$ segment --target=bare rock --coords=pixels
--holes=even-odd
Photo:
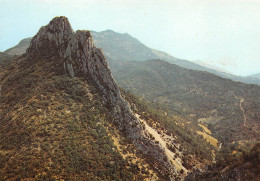
[[[73,31],[69,22],[67,18],[65,17],[56,17],[46,26],[41,27],[39,31],[36,36],[34,36],[27,51],[28,52],[33,52],[35,51],[40,54],[45,55],[51,56],[55,54],[59,53],[60,56],[64,55],[68,42],[69,36],[73,34]]]
[[[104,100],[110,109],[114,120],[117,124],[120,131],[121,131],[133,142],[136,147],[144,153],[152,165],[160,172],[164,175],[168,175],[171,179],[176,172],[174,167],[167,158],[163,149],[146,135],[143,127],[140,121],[135,116],[130,108],[130,104],[122,98],[118,87],[113,78],[106,59],[101,49],[95,47],[92,37],[89,31],[79,31],[73,32],[67,17],[55,17],[47,26],[43,26],[32,40],[30,46],[27,50],[27,53],[38,53],[46,57],[57,56],[60,58],[64,59],[64,69],[71,77],[78,76],[91,76],[100,90],[101,90],[104,96]]]

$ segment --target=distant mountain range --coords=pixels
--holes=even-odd
[[[255,74],[248,76],[252,78],[260,79],[260,73],[256,74]]]
[[[5,53],[0,53],[0,110],[0,180],[114,180],[182,180],[195,167],[201,169],[213,159],[212,151],[216,149],[198,134],[177,124],[179,120],[147,107],[146,103],[133,95],[119,88],[112,75],[106,59],[101,50],[95,47],[93,40],[89,31],[73,31],[67,17],[56,17],[47,25],[42,27],[33,38],[26,53],[21,56],[12,56]],[[8,50],[12,52],[21,52],[21,46]]]
[[[26,52],[26,49],[29,47],[30,43],[30,42],[32,38],[27,38],[23,39],[15,46],[6,50],[5,53],[9,54],[10,55],[20,55]]]
[[[232,74],[232,73],[224,69],[218,67],[210,64],[206,62],[198,60],[194,62],[197,64],[211,69],[216,70],[220,72],[222,72],[228,74]]]
[[[23,40],[16,46],[0,53],[0,180],[185,180],[254,180],[258,175],[257,161],[260,150],[259,143],[250,152],[246,153],[255,143],[259,142],[260,116],[260,85],[250,85],[224,78],[228,74],[187,61],[175,58],[166,53],[148,48],[139,41],[127,34],[119,34],[110,30],[98,33],[84,30],[73,32],[67,17],[56,17],[47,25],[42,27],[34,37]]]
[[[136,61],[142,61],[144,60],[157,58],[162,59],[167,61],[171,61],[175,60],[175,58],[162,51],[159,51],[149,48],[140,42],[140,41],[126,33],[124,34],[117,33],[111,30],[110,30],[99,32],[91,31],[92,36],[97,47],[101,47],[103,50],[108,60],[115,60]]]
[[[169,62],[180,66],[186,68],[196,70],[204,71],[212,73],[224,78],[230,79],[234,81],[238,81],[251,84],[256,84],[260,85],[260,80],[259,76],[251,76],[247,77],[237,76],[230,74],[204,66],[198,64],[187,60],[176,58],[164,52],[149,48],[142,43],[138,40],[130,35],[126,33],[123,34],[115,32],[111,30],[108,30],[100,32],[91,31],[96,46],[103,49],[104,53],[108,60],[109,64],[120,61],[124,60],[125,61],[143,61],[151,59],[158,59],[165,60]],[[19,55],[24,54],[29,45],[31,38],[28,38],[21,40],[19,44],[5,51],[5,53],[12,55]]]
[[[104,50],[104,53],[109,60],[114,60],[137,61],[142,61],[152,59],[158,59],[165,60],[169,62],[180,66],[186,68],[196,70],[204,71],[212,73],[222,77],[230,79],[234,81],[238,81],[246,83],[255,84],[260,84],[260,80],[255,77],[247,77],[237,76],[218,70],[204,66],[198,64],[187,60],[177,58],[170,55],[164,52],[149,48],[135,38],[126,33],[124,34],[117,33],[111,30],[106,30],[108,31],[96,32],[92,31],[92,35],[96,45]]]

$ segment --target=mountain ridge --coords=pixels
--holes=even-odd
[[[248,77],[260,79],[260,73],[256,74],[255,74],[248,76]]]
[[[112,76],[106,60],[101,49],[95,47],[92,37],[89,31],[85,31],[79,30],[75,32],[72,29],[66,17],[55,17],[48,25],[41,27],[37,34],[32,39],[26,53],[20,57],[17,57],[18,64],[24,64],[28,67],[21,71],[26,75],[29,73],[33,74],[32,80],[29,81],[23,80],[23,76],[13,78],[13,81],[21,79],[23,84],[28,84],[28,88],[33,85],[41,86],[41,84],[36,84],[35,82],[36,78],[34,69],[42,69],[42,67],[34,67],[33,64],[44,64],[39,61],[34,61],[34,59],[49,62],[50,62],[56,66],[50,67],[51,71],[54,67],[60,72],[64,71],[72,80],[84,79],[85,80],[91,79],[94,83],[102,96],[102,104],[104,108],[110,111],[111,119],[112,121],[123,134],[134,146],[140,152],[145,156],[147,161],[157,172],[165,177],[172,179],[179,175],[175,167],[170,161],[162,147],[152,139],[144,128],[143,124],[136,117],[133,113],[128,103],[121,95],[118,87]],[[18,89],[9,90],[11,85],[9,75],[3,75],[2,80],[2,85],[3,101],[5,101],[12,91],[17,92],[12,96],[17,96]],[[0,135],[5,141],[5,136],[9,134],[8,129],[4,125],[2,132],[7,134]],[[56,83],[60,86],[59,80],[65,80],[68,78],[55,77],[51,77],[51,79],[57,79]],[[8,119],[3,119],[4,124],[9,124]],[[9,110],[4,107],[4,113]],[[15,114],[21,114],[18,109]],[[18,65],[18,69],[24,67]],[[27,80],[32,78],[25,76]],[[3,104],[4,105],[8,104],[8,101]],[[4,142],[0,142],[0,147]],[[30,72],[25,73],[22,71],[28,71]],[[82,91],[76,94],[80,95]],[[17,120],[19,117],[15,117]],[[30,143],[30,140],[26,141]],[[82,85],[77,86],[82,87]]]
[[[118,33],[112,30],[107,30],[99,32],[92,31],[94,41],[98,48],[102,48],[107,59],[109,64],[116,63],[123,60],[128,61],[142,61],[152,59],[160,59],[168,61],[171,63],[178,65],[182,67],[194,70],[205,71],[215,74],[224,78],[230,79],[234,81],[238,81],[250,84],[260,84],[260,80],[256,77],[247,77],[237,76],[220,71],[186,60],[174,57],[162,51],[155,50],[150,48],[146,46],[137,39],[133,37],[127,33]],[[14,51],[20,52],[20,54],[25,52],[27,47],[29,46],[28,41],[27,44],[22,45],[18,45],[10,49]],[[31,40],[28,38],[24,40]]]
[[[20,55],[26,52],[26,50],[29,46],[30,42],[32,38],[30,37],[28,38],[22,39],[17,45],[4,51],[6,53],[10,55]]]
[[[111,73],[106,57],[101,49],[96,47],[90,31],[83,30],[73,31],[67,17],[56,17],[47,25],[42,27],[31,41],[26,53],[20,56],[7,56],[4,63],[0,62],[0,154],[0,178],[7,180],[34,179],[43,180],[130,180],[183,180],[188,173],[195,169],[203,169],[205,165],[215,161],[218,156],[222,143],[212,145],[203,138],[206,133],[211,134],[202,120],[199,126],[187,118],[199,118],[210,115],[202,112],[189,115],[189,105],[185,107],[187,100],[179,101],[182,97],[190,99],[189,95],[194,96],[192,101],[188,101],[197,111],[206,107],[214,108],[213,102],[220,103],[220,109],[227,109],[229,102],[233,103],[236,108],[244,119],[242,124],[246,130],[252,127],[252,118],[260,116],[254,112],[257,108],[257,99],[253,100],[254,97],[244,98],[246,93],[250,96],[258,94],[256,85],[246,85],[219,77],[210,73],[186,69],[162,60],[136,61],[119,61],[117,65],[112,62],[113,74],[122,86],[122,78],[128,78],[126,83],[137,90],[145,88],[143,93],[159,96],[154,102],[146,102],[119,88]],[[161,104],[156,102],[161,99],[166,105],[170,102],[163,98],[164,94],[168,96],[171,92],[175,95],[173,103],[177,103],[176,110],[184,105],[185,109],[173,114],[170,109],[162,109]],[[224,85],[239,85],[231,97],[236,99],[231,101],[226,96],[222,97],[227,91],[222,91]],[[179,87],[184,96],[179,94],[178,89],[172,85]],[[240,86],[250,88],[248,91],[238,87]],[[124,73],[123,77],[118,76],[118,71]],[[212,95],[219,91],[216,100]],[[141,82],[149,76],[149,81]],[[172,77],[178,80],[172,83]],[[131,80],[134,75],[138,79]],[[123,34],[126,38],[131,35]],[[110,30],[106,33],[115,33]],[[202,137],[197,130],[203,133]],[[212,100],[208,101],[209,96]]]
[[[30,46],[27,50],[27,53],[36,52],[49,56],[53,54],[58,54],[60,57],[65,59],[64,64],[64,69],[68,72],[71,77],[87,74],[92,77],[105,97],[104,101],[108,106],[120,131],[124,132],[130,140],[132,140],[135,146],[141,150],[145,155],[149,151],[150,156],[154,157],[154,163],[160,171],[167,175],[172,176],[174,170],[168,160],[163,160],[164,154],[163,150],[144,134],[144,129],[141,123],[134,115],[127,102],[121,97],[119,89],[112,76],[105,58],[101,49],[95,47],[93,40],[89,31],[85,31],[79,30],[74,33],[66,17],[61,17],[55,18],[48,25],[41,28],[37,34],[32,40]],[[54,33],[58,31],[58,35]],[[53,47],[50,49],[47,47]]]
[[[125,60],[129,61],[133,60],[137,60],[141,61],[146,59],[155,58],[163,58],[166,60],[170,61],[176,59],[164,52],[148,48],[148,47],[143,44],[137,39],[133,37],[127,33],[123,33],[123,34],[115,32],[111,30],[108,30],[104,31],[98,32],[92,31],[91,31],[96,45],[104,50],[105,55],[106,55],[110,61],[110,59],[115,60]],[[120,48],[116,48],[116,46],[119,46]],[[117,54],[117,56],[114,55]]]

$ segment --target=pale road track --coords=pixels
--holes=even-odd
[[[243,114],[244,120],[244,124],[243,122],[244,127],[249,128],[250,128],[250,127],[246,125],[247,121],[247,119],[244,108],[242,106],[243,101],[244,103],[244,98],[240,98],[240,108]],[[258,134],[259,134],[259,132],[253,128],[251,129]]]
[[[245,110],[243,109],[242,104],[244,102],[244,98],[241,98],[240,101],[240,108],[243,113],[244,119],[244,124],[243,122],[244,127],[248,128],[247,124],[246,126],[247,119],[245,114]]]
[[[184,166],[183,166],[180,159],[174,159],[175,153],[174,153],[167,148],[167,142],[162,138],[160,134],[157,133],[157,131],[147,124],[146,121],[140,118],[140,115],[136,114],[135,114],[136,116],[141,122],[145,124],[145,130],[149,133],[154,137],[156,141],[158,141],[164,150],[166,155],[168,158],[176,168],[179,172],[181,169],[183,170],[186,175],[188,171]]]

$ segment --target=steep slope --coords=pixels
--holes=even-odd
[[[0,180],[18,180],[22,179],[45,180],[57,180],[61,179],[76,180],[131,180],[135,178],[141,179],[146,177],[142,176],[136,166],[124,160],[114,145],[113,141],[106,130],[105,124],[112,116],[107,109],[102,103],[103,99],[93,82],[80,78],[70,78],[63,73],[63,60],[59,59],[49,59],[34,55],[32,56],[28,55],[17,60],[6,69],[5,73],[1,72],[1,86],[2,86],[0,102]]]
[[[0,52],[0,62],[1,62],[10,58],[11,56],[6,53],[2,52]]]
[[[108,59],[109,60],[124,60],[129,61],[133,60],[142,61],[148,59],[158,58],[169,61],[176,59],[164,52],[159,51],[149,48],[140,42],[140,41],[126,33],[124,34],[117,33],[111,30],[107,30],[105,31],[99,32],[91,31],[96,46],[102,48],[104,51],[104,53]]]
[[[182,121],[185,120],[183,117],[175,115],[171,115],[167,113],[167,109],[162,109],[154,108],[154,104],[152,104],[139,98],[139,97],[133,95],[129,92],[122,90],[121,92],[125,98],[130,104],[132,109],[142,120],[149,130],[150,133],[154,136],[156,140],[160,142],[165,142],[161,145],[165,145],[166,141],[166,147],[175,154],[174,158],[178,161],[180,157],[183,166],[190,171],[193,167],[202,168],[206,165],[204,164],[209,164],[212,159],[214,159],[214,155],[212,155],[212,150],[214,153],[215,148],[207,142],[200,136],[193,131],[184,126]],[[158,138],[158,134],[162,136]],[[156,130],[156,134],[154,130]]]
[[[140,120],[135,116],[128,103],[121,95],[108,67],[107,62],[101,50],[95,47],[89,31],[73,31],[66,17],[56,17],[47,26],[43,26],[32,40],[26,54],[18,58],[1,73],[1,106],[0,110],[1,122],[0,139],[1,161],[1,178],[10,179],[28,178],[84,179],[88,178],[106,180],[129,180],[136,178],[150,177],[151,169],[162,178],[175,178],[181,175],[165,152],[162,146],[152,139]],[[112,139],[115,143],[112,130],[108,127],[114,126],[118,129],[120,134],[131,146],[148,166],[145,167],[139,164],[140,168],[127,162],[119,156],[120,151],[113,146]],[[139,172],[141,168],[145,174]]]
[[[122,34],[115,32],[111,30],[108,30],[100,32],[91,31],[94,41],[96,46],[103,49],[105,55],[108,60],[109,64],[118,64],[123,63],[120,61],[142,61],[152,59],[159,59],[168,61],[172,63],[188,69],[204,71],[209,72],[215,74],[224,78],[230,79],[234,81],[238,81],[251,84],[256,84],[260,85],[260,79],[256,77],[245,77],[237,76],[220,71],[200,65],[196,63],[187,60],[181,59],[176,58],[164,52],[149,48],[142,43],[138,40],[130,35],[126,33]],[[14,47],[7,50],[5,52],[11,55],[20,55],[24,53],[29,46],[31,38],[27,38],[22,40],[19,44]]]
[[[259,141],[260,115],[260,87],[256,85],[250,85],[234,82],[230,80],[222,78],[206,72],[196,71],[185,69],[161,60],[151,60],[142,62],[126,62],[123,64],[118,64],[114,76],[120,86],[152,102],[159,103],[161,107],[169,110],[172,114],[176,114],[184,117],[189,120],[201,123],[209,127],[215,137],[219,139],[223,143],[230,143],[234,141]],[[245,116],[247,117],[246,127],[244,126]],[[241,108],[241,100],[245,100],[242,103],[242,111]],[[113,64],[111,68],[113,69]]]
[[[133,60],[137,60],[144,61],[142,60],[157,58],[166,60],[170,61],[176,59],[164,52],[158,51],[147,47],[138,40],[135,38],[126,33],[124,34],[117,33],[111,30],[107,30],[105,31],[99,32],[91,31],[91,34],[93,38],[94,42],[96,46],[102,48],[107,59],[118,60],[125,60],[129,61]],[[5,53],[9,54],[10,55],[21,55],[26,52],[26,49],[30,46],[30,42],[32,38],[26,38],[22,40],[17,44],[17,45],[5,51]]]
[[[15,46],[6,50],[5,53],[11,55],[21,55],[27,51],[25,50],[29,47],[30,43],[30,42],[32,38],[26,38],[24,39],[23,39]]]
[[[230,74],[211,68],[197,64],[197,63],[182,59],[176,58],[164,52],[149,48],[143,44],[135,38],[126,33],[124,34],[117,33],[111,30],[106,30],[108,31],[96,32],[92,31],[93,38],[97,47],[103,48],[104,53],[108,60],[115,64],[119,63],[118,61],[122,60],[127,61],[142,61],[152,59],[161,59],[188,69],[204,71],[209,72],[215,74],[224,78],[230,79],[234,81],[238,81],[246,83],[255,84],[260,84],[260,80],[257,78],[245,77],[237,76]]]
[[[0,52],[0,71],[3,71],[3,68],[7,63],[12,61],[12,56],[5,53],[4,52]]]

